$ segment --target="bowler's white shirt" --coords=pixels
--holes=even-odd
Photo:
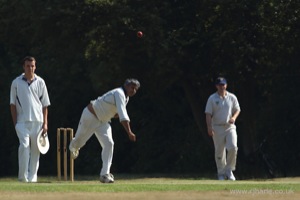
[[[99,97],[95,100],[91,101],[91,103],[96,114],[98,119],[101,121],[106,122],[110,121],[117,113],[119,116],[119,120],[122,121],[130,121],[129,117],[127,113],[126,106],[129,100],[128,96],[126,97],[124,89],[121,87],[112,90]]]
[[[224,98],[220,96],[217,92],[211,95],[208,99],[205,110],[205,113],[213,115],[212,116],[212,124],[214,125],[227,124],[232,116],[236,111],[240,111],[240,108],[239,103],[236,96],[233,94],[227,91],[225,96]]]
[[[44,122],[43,115],[43,107],[46,107],[50,105],[50,102],[46,85],[43,79],[35,74],[34,76],[34,80],[29,84],[23,74],[13,80],[11,87],[10,96],[10,104],[16,106],[17,114],[17,122]]]

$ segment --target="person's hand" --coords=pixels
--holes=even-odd
[[[42,127],[43,131],[43,134],[47,133],[48,129],[48,126],[45,122]]]
[[[210,128],[212,127],[208,128],[208,135],[212,137],[214,134],[214,132],[212,128]]]
[[[117,114],[115,114],[113,118],[119,118],[118,112]]]
[[[230,124],[234,124],[235,122],[235,118],[231,117],[229,121]]]
[[[131,141],[135,142],[136,140],[136,135],[133,133],[132,132],[128,133],[128,134],[130,141]]]

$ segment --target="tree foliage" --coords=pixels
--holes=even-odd
[[[37,72],[46,80],[52,105],[49,109],[49,130],[52,150],[46,155],[41,157],[40,173],[55,174],[55,161],[56,128],[66,126],[76,129],[82,109],[94,98],[110,89],[120,86],[127,77],[134,77],[140,79],[142,87],[136,96],[131,99],[128,108],[132,127],[139,140],[136,144],[129,143],[118,121],[112,121],[115,143],[115,156],[113,166],[114,172],[164,173],[168,172],[181,173],[209,173],[215,171],[212,140],[207,136],[204,115],[204,108],[208,96],[215,91],[213,80],[221,74],[228,79],[229,85],[228,89],[236,94],[241,104],[242,112],[237,122],[239,139],[238,173],[240,177],[251,176],[251,173],[243,174],[244,171],[256,173],[261,169],[252,167],[260,164],[249,160],[262,138],[268,137],[270,145],[269,151],[278,162],[285,163],[288,170],[296,172],[295,167],[300,166],[299,159],[300,153],[295,143],[298,139],[299,119],[297,107],[299,96],[296,91],[299,80],[299,1],[261,0],[245,1],[177,0],[155,1],[129,0],[42,0],[0,0],[0,73],[1,77],[0,86],[2,95],[0,125],[3,140],[0,142],[1,170],[5,174],[17,174],[17,149],[18,143],[11,120],[9,109],[9,92],[11,81],[22,72],[19,61],[26,55],[34,55],[37,59]],[[82,150],[75,167],[77,173],[86,174],[98,172],[101,165],[99,144],[94,136]],[[145,35],[140,39],[136,35],[137,31],[142,31]]]

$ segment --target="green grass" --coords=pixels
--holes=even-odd
[[[22,183],[17,181],[16,178],[0,178],[0,192],[33,192],[37,193],[42,192],[136,192],[159,191],[222,191],[243,190],[247,191],[260,190],[285,191],[300,192],[300,178],[289,178],[273,180],[246,180],[231,182],[233,181],[221,181],[200,179],[182,178],[162,178],[164,177],[157,178],[127,177],[117,176],[115,184],[101,184],[97,179],[97,177],[81,178],[76,178],[75,182],[71,182],[57,181],[55,177],[39,177],[39,183]]]

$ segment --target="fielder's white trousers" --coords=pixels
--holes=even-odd
[[[112,162],[113,156],[114,142],[112,136],[112,130],[110,124],[107,122],[102,122],[97,119],[86,107],[83,111],[75,136],[71,142],[69,148],[71,149],[73,148],[77,149],[82,148],[93,134],[95,134],[99,142],[102,147],[102,151],[101,155],[102,159],[102,168],[100,172],[100,175],[110,174],[110,169]]]
[[[24,182],[37,182],[37,173],[39,166],[40,151],[39,150],[37,146],[37,136],[42,127],[43,122],[18,122],[15,127],[19,141],[18,157],[19,167],[18,180]]]
[[[237,137],[236,126],[234,125],[215,125],[213,126],[214,134],[213,138],[215,150],[215,160],[217,168],[218,174],[221,175],[225,174],[228,170],[234,171],[236,166],[237,150],[238,150],[237,143]]]

